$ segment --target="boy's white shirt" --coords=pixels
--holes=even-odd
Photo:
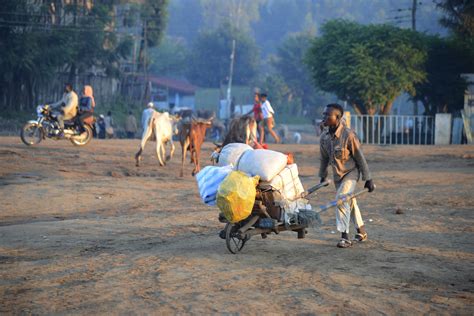
[[[262,105],[262,112],[264,119],[268,118],[273,117],[274,111],[269,101],[267,99]]]

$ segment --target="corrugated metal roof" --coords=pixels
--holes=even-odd
[[[195,94],[195,92],[198,87],[191,84],[187,82],[170,78],[164,77],[157,77],[149,76],[149,81],[160,86],[180,92],[186,93],[189,94]]]

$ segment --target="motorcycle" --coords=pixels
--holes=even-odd
[[[93,136],[93,130],[92,130],[95,118],[92,116],[84,120],[84,132],[80,133],[80,127],[74,118],[71,120],[65,120],[64,123],[63,137],[61,134],[61,130],[58,122],[55,116],[56,113],[53,110],[49,105],[39,105],[36,110],[38,115],[37,119],[28,121],[23,127],[21,131],[21,139],[25,145],[31,146],[39,144],[44,139],[49,138],[55,140],[68,139],[76,146],[84,146],[89,143]]]

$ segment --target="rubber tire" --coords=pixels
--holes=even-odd
[[[36,145],[40,143],[44,137],[44,133],[42,129],[39,129],[39,133],[40,133],[38,141],[33,143],[28,142],[25,138],[25,130],[32,126],[36,126],[38,128],[36,123],[26,123],[21,130],[21,132],[20,136],[22,141],[25,145],[30,146]]]
[[[84,146],[88,144],[91,140],[93,137],[93,132],[91,127],[87,125],[84,125],[85,133],[86,131],[87,135],[84,141],[78,141],[74,136],[70,138],[71,143],[76,146]]]

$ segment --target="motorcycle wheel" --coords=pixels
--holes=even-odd
[[[88,144],[92,138],[93,137],[93,133],[91,127],[87,125],[84,125],[85,132],[80,135],[74,136],[71,137],[70,140],[75,146],[84,146]]]
[[[26,124],[25,124],[21,131],[21,139],[24,144],[28,146],[36,145],[40,143],[44,136],[44,133],[41,127],[40,129],[37,124],[33,123],[28,123]]]

